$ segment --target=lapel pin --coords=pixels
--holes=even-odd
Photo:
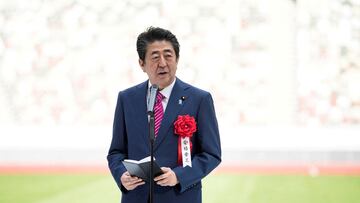
[[[182,105],[184,100],[187,98],[185,96],[181,96],[181,97],[178,102],[180,106],[181,105]]]

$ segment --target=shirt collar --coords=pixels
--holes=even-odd
[[[176,76],[174,80],[170,85],[169,85],[160,91],[161,94],[167,99],[170,97],[172,90],[176,81]],[[152,86],[150,82],[150,81],[149,79],[148,86],[150,88]]]

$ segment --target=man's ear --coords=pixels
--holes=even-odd
[[[139,59],[138,62],[140,66],[144,73],[145,71],[146,73],[145,68],[145,62],[141,59]]]

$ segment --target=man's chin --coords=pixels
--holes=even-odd
[[[159,81],[158,85],[160,89],[162,89],[170,85],[171,84],[170,80],[164,80],[166,81],[163,80],[161,81]]]

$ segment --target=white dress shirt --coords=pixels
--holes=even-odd
[[[164,99],[162,101],[163,108],[164,112],[164,114],[166,109],[171,93],[173,88],[176,81],[176,77],[173,82],[168,86],[161,90],[160,92],[164,97]],[[148,97],[150,92],[150,88],[152,85],[149,79],[148,90],[148,95],[147,93]]]

